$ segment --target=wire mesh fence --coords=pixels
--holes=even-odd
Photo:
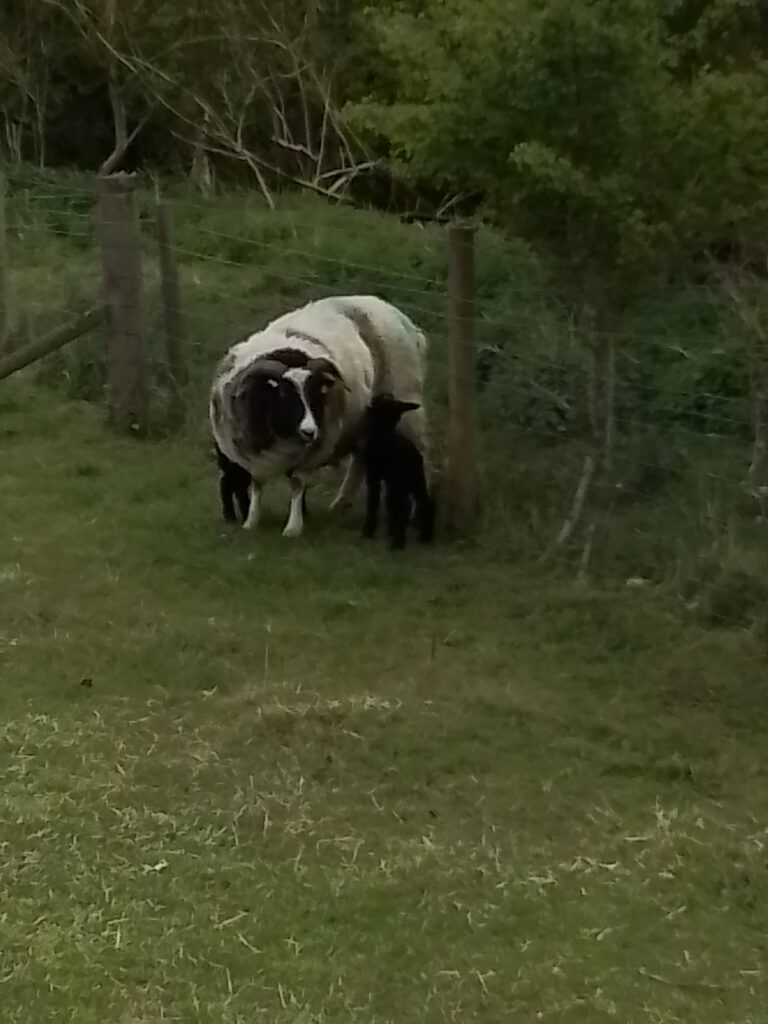
[[[586,450],[590,367],[584,340],[555,284],[532,254],[482,228],[476,235],[472,351],[463,363],[449,360],[451,305],[447,232],[442,228],[405,224],[368,211],[340,211],[294,198],[270,212],[245,194],[205,200],[168,192],[162,205],[166,236],[163,266],[158,248],[158,204],[152,188],[137,188],[134,193],[141,287],[136,300],[134,336],[116,343],[113,321],[38,361],[29,372],[75,397],[105,402],[114,394],[114,352],[121,352],[124,372],[139,374],[147,393],[147,429],[159,433],[177,423],[178,402],[185,401],[190,444],[204,444],[207,390],[216,361],[233,342],[288,309],[329,294],[376,294],[394,303],[418,323],[430,339],[428,399],[437,476],[446,454],[451,387],[474,396],[477,433],[472,459],[477,468],[481,517],[476,533],[503,556],[539,558],[552,549],[580,478]],[[588,535],[563,552],[605,578],[645,586],[669,582],[688,605],[719,621],[743,624],[768,597],[764,544],[768,499],[761,478],[746,480],[753,453],[754,374],[752,356],[720,294],[707,285],[674,283],[629,307],[614,331],[596,331],[616,346],[613,386],[615,441],[611,467],[588,518]],[[7,202],[6,349],[18,349],[69,320],[105,303],[103,231],[111,227],[92,181],[58,188],[10,177]]]

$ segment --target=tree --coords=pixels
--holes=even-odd
[[[346,85],[354,22],[350,0],[309,0],[295,5],[284,0],[224,0],[215,6],[200,0],[32,0],[9,0],[0,13],[0,119],[5,131],[0,147],[17,162],[33,154],[42,163],[49,138],[57,142],[53,154],[92,168],[96,151],[103,172],[134,164],[141,151],[155,165],[173,166],[179,153],[191,161],[199,179],[206,181],[208,157],[246,169],[270,202],[274,185],[289,181],[335,197],[367,163],[350,130],[342,124],[338,111]]]
[[[10,158],[15,162],[27,159],[41,165],[45,163],[47,138],[46,123],[49,111],[52,71],[55,64],[54,53],[59,60],[67,58],[69,49],[65,41],[60,40],[61,18],[36,0],[8,0],[0,12],[0,115],[2,119],[2,142]]]
[[[682,42],[671,34],[658,0],[629,0],[618,7],[609,0],[514,0],[513,4],[493,0],[436,0],[418,17],[400,10],[372,16],[371,25],[385,63],[381,87],[350,106],[346,114],[358,128],[386,141],[391,157],[416,175],[438,177],[457,191],[482,191],[485,213],[505,228],[551,253],[590,360],[585,458],[572,505],[555,544],[564,545],[587,520],[588,496],[608,480],[614,434],[613,368],[615,324],[627,302],[661,272],[681,266],[738,222],[765,220],[768,189],[768,115],[765,69],[754,54],[751,63],[739,46],[739,61],[716,71],[706,64],[681,66]],[[583,557],[589,557],[591,529],[588,525]]]

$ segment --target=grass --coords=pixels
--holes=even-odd
[[[522,248],[481,232],[477,277],[483,530],[475,544],[410,549],[400,558],[359,540],[356,516],[340,522],[325,512],[328,480],[312,498],[308,536],[294,544],[279,537],[285,495],[271,493],[263,530],[250,537],[222,526],[201,409],[213,361],[240,331],[316,294],[374,290],[402,306],[430,331],[430,406],[438,447],[445,406],[444,243],[437,232],[286,196],[273,214],[240,193],[201,202],[169,182],[180,261],[193,416],[185,434],[139,443],[112,437],[103,426],[103,337],[85,339],[0,388],[0,517],[7,526],[0,551],[0,1003],[3,1022],[158,1023],[521,1021],[758,1024],[768,1001],[764,915],[768,832],[765,529],[736,487],[746,458],[744,366],[726,344],[713,298],[695,287],[656,295],[629,311],[619,352],[617,476],[622,485],[599,531],[590,583],[540,568],[532,559],[553,535],[578,470],[579,351],[538,261]],[[89,303],[98,288],[90,180],[35,171],[12,176],[9,206],[12,311],[16,329],[35,333]],[[160,428],[166,394],[148,192],[140,193],[146,249],[146,325]]]
[[[501,560],[484,545],[408,550],[402,559],[357,539],[357,521],[336,522],[316,495],[308,536],[295,544],[280,538],[281,501],[256,536],[227,531],[218,519],[213,466],[189,438],[139,444],[109,436],[99,411],[23,380],[5,382],[1,409],[0,516],[6,527],[0,562],[2,713],[0,732],[0,992],[4,1022],[244,1022],[600,1021],[758,1024],[768,1001],[765,858],[768,828],[766,665],[758,638],[743,630],[703,629],[650,588],[579,584],[535,571],[524,560]]]

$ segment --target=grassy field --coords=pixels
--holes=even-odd
[[[490,546],[409,549],[401,559],[357,539],[357,521],[335,522],[315,495],[309,534],[301,542],[283,542],[277,502],[261,533],[246,537],[219,524],[213,466],[188,438],[140,444],[109,437],[97,406],[66,400],[30,381],[10,381],[0,393],[0,519],[0,664],[3,710],[0,730],[0,1016],[3,1021],[152,1024],[162,1021],[239,1022],[603,1021],[738,1024],[764,1022],[768,997],[766,931],[768,811],[765,747],[768,707],[764,650],[746,630],[702,629],[652,590],[543,577],[522,560],[500,561]]]
[[[249,536],[221,525],[202,401],[213,362],[239,332],[315,294],[376,291],[402,306],[428,330],[432,346],[429,402],[438,453],[445,406],[445,246],[439,232],[287,197],[273,214],[239,193],[202,201],[171,185],[191,377],[189,429],[163,437],[165,387],[149,190],[140,193],[146,249],[145,321],[153,372],[156,437],[144,443],[113,438],[103,426],[104,339],[96,334],[0,386],[0,668],[3,706],[0,755],[0,1020],[10,1022],[275,1024],[515,1021],[763,1024],[768,997],[765,921],[768,794],[764,753],[768,713],[765,525],[738,487],[748,443],[743,360],[723,340],[720,313],[701,287],[661,292],[627,313],[619,352],[617,494],[599,531],[589,583],[535,564],[559,522],[579,466],[578,412],[584,362],[548,277],[531,253],[481,231],[477,283],[482,528],[474,544],[411,548],[401,558],[358,539],[359,515],[336,520],[325,511],[331,480],[311,495],[308,536],[293,544],[280,538],[285,495],[271,493],[263,532]],[[13,327],[20,338],[43,330],[100,293],[90,180],[32,172],[12,178],[8,213]]]

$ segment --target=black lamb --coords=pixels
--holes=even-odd
[[[417,447],[396,429],[403,414],[420,408],[418,403],[397,400],[389,392],[375,396],[366,411],[362,427],[360,449],[365,467],[367,487],[367,505],[363,536],[370,539],[376,533],[382,481],[385,485],[388,525],[391,547],[398,550],[405,546],[407,526],[411,517],[412,503],[415,504],[415,522],[418,527],[420,540],[427,544],[433,539],[435,507],[427,485],[423,458]]]
[[[249,489],[251,482],[251,475],[245,469],[228,459],[215,444],[216,457],[220,472],[219,487],[223,516],[227,522],[237,522],[234,501],[236,498],[243,522],[247,519],[250,503]]]

